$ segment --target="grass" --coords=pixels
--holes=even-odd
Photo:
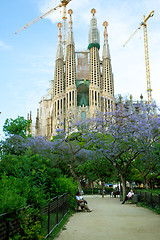
[[[73,213],[73,210],[69,210],[69,212],[68,213],[60,223],[53,231],[47,239],[48,240],[54,240],[57,235],[58,235],[61,230],[66,230],[66,227],[64,226],[67,222],[70,217]]]

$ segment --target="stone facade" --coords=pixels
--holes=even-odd
[[[73,37],[72,22],[72,10],[68,10],[69,16],[68,38],[66,44],[66,55],[64,58],[63,53],[62,37],[61,30],[62,24],[58,22],[58,40],[55,64],[54,80],[50,80],[50,86],[48,92],[45,97],[43,97],[39,104],[39,109],[37,110],[37,114],[35,132],[36,135],[45,137],[49,139],[54,135],[55,135],[58,129],[68,130],[70,121],[74,119],[78,120],[79,119],[85,120],[87,118],[95,116],[96,111],[112,111],[114,106],[114,82],[112,70],[110,52],[109,50],[107,28],[108,24],[107,22],[103,22],[104,30],[104,40],[102,58],[101,61],[99,56],[100,42],[100,35],[97,26],[97,21],[95,16],[96,10],[92,9],[91,11],[92,15],[90,24],[88,49],[86,51],[78,52],[75,51],[75,45]]]

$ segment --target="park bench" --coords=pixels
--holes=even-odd
[[[127,199],[126,202],[131,203],[138,203],[139,199],[139,194],[134,194],[132,197]]]
[[[78,212],[79,211],[83,211],[85,207],[86,206],[81,206],[79,201],[77,201],[76,211]]]

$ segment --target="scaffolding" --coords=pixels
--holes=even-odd
[[[87,51],[83,51],[79,52],[75,52],[76,56],[76,67],[77,79],[89,79],[89,52]]]

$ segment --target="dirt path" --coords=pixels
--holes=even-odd
[[[123,205],[120,203],[119,198],[111,198],[108,196],[103,197],[96,195],[92,196],[85,196],[85,198],[88,202],[89,207],[93,209],[93,212],[80,212],[73,214],[73,215],[60,233],[56,240],[97,240],[101,239],[106,240],[160,240],[160,216],[157,214],[145,208],[140,207],[136,207],[136,204],[126,203]]]

